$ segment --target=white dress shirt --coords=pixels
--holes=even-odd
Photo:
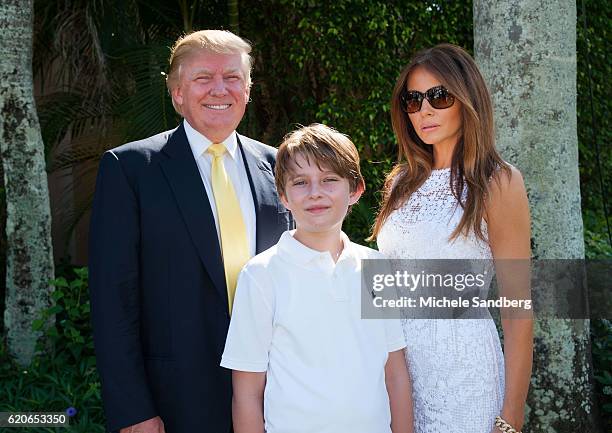
[[[222,140],[227,150],[223,158],[224,167],[232,183],[240,205],[244,222],[246,227],[250,256],[254,257],[256,250],[256,218],[255,207],[247,175],[245,163],[238,147],[237,136],[234,130],[226,139]],[[218,219],[211,181],[212,155],[207,152],[208,148],[213,144],[208,138],[194,129],[187,121],[183,119],[186,135],[208,197],[211,209],[213,214],[218,237],[221,245]]]
[[[361,260],[385,257],[376,251],[353,243],[342,233],[344,248],[337,262],[333,262],[330,253],[313,250],[298,242],[288,230],[281,237],[278,244],[250,260],[240,273],[232,316],[221,365],[229,369],[251,372],[267,372],[263,407],[266,433],[390,433],[390,410],[384,369],[389,353],[406,347],[399,319],[361,319]]]

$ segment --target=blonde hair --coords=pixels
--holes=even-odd
[[[461,115],[462,123],[461,134],[452,157],[450,186],[453,194],[463,209],[462,219],[451,235],[451,240],[472,230],[479,239],[485,239],[481,224],[483,219],[490,179],[499,180],[499,171],[512,175],[509,166],[502,160],[495,147],[493,112],[491,98],[484,79],[472,57],[463,48],[450,44],[441,44],[418,52],[400,74],[394,89],[391,102],[391,116],[393,129],[398,143],[398,162],[387,177],[384,188],[382,204],[374,225],[371,240],[377,236],[391,212],[400,207],[425,181],[431,173],[433,162],[433,147],[420,139],[407,115],[402,108],[401,95],[408,90],[407,84],[410,74],[417,68],[423,68],[438,79],[461,104]],[[467,193],[464,197],[464,188]]]
[[[171,50],[171,54],[169,60],[169,70],[167,76],[166,82],[169,92],[178,85],[181,66],[184,61],[197,51],[202,50],[209,52],[220,54],[240,54],[241,58],[242,68],[247,88],[251,87],[251,72],[253,60],[250,54],[252,48],[250,44],[245,40],[234,34],[229,31],[223,30],[201,30],[184,35],[177,40]]]
[[[331,170],[341,177],[348,180],[351,192],[357,191],[361,185],[365,189],[365,183],[360,170],[359,153],[349,137],[328,126],[315,123],[306,127],[302,127],[286,135],[278,149],[275,168],[275,183],[279,195],[285,196],[285,186],[292,171],[292,165],[298,155],[303,156],[309,163],[316,163],[319,169],[326,168]]]

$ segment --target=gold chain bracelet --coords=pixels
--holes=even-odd
[[[520,431],[518,431],[502,418],[500,416],[496,416],[494,425],[499,428],[502,433],[523,433]]]

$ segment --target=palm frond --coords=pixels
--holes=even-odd
[[[146,137],[171,128],[176,124],[177,120],[166,86],[164,74],[167,68],[167,60],[169,53],[169,41],[163,41],[153,45],[129,48],[121,52],[121,66],[131,72],[127,84],[128,92],[117,101],[114,114],[125,126],[125,139],[129,140]]]

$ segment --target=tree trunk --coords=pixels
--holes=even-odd
[[[532,224],[532,242],[534,257],[538,259],[583,259],[584,253],[578,163],[576,95],[576,1],[556,0],[524,0],[502,1],[474,0],[474,50],[476,59],[491,89],[497,130],[497,142],[503,156],[523,173],[529,196]],[[531,432],[598,432],[593,412],[592,368],[590,354],[589,323],[585,320],[550,319],[535,321],[534,369],[527,405],[527,430]]]
[[[32,322],[39,317],[41,310],[49,306],[52,288],[49,283],[54,273],[51,240],[50,210],[43,144],[33,94],[32,63],[33,0],[0,0],[0,44],[4,54],[0,57],[0,155],[3,163],[6,194],[7,220],[6,227],[7,249],[5,326],[9,351],[21,365],[26,365],[31,361],[39,333],[32,330]]]

